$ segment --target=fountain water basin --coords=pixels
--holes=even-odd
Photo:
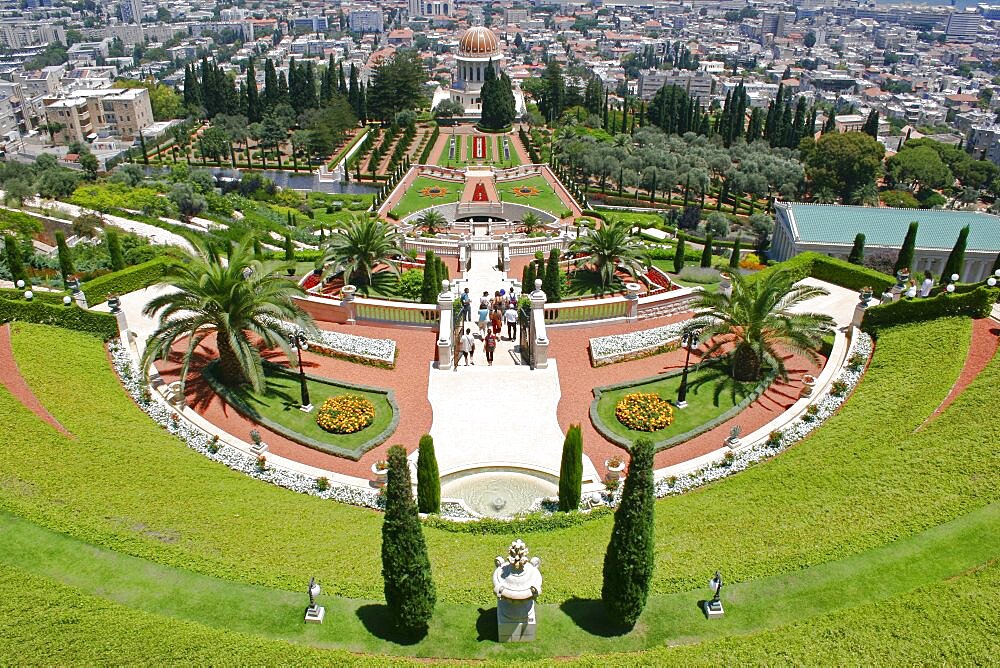
[[[527,512],[538,499],[558,495],[558,479],[540,472],[521,469],[489,467],[461,471],[443,476],[441,480],[441,498],[460,501],[471,513],[483,517],[506,518]]]

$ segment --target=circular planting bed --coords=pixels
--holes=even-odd
[[[633,393],[625,395],[616,405],[615,414],[619,422],[630,430],[649,432],[661,430],[669,426],[674,420],[674,410],[671,403],[658,394],[654,393]]]
[[[331,397],[325,400],[317,412],[316,421],[319,426],[326,431],[338,434],[352,434],[363,430],[371,425],[376,416],[376,410],[372,401],[363,396],[355,394],[347,394]]]

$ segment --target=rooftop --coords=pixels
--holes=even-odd
[[[984,213],[967,211],[911,209],[792,203],[782,203],[780,207],[788,209],[798,240],[807,242],[839,243],[851,246],[857,233],[864,233],[866,246],[900,247],[910,223],[914,221],[920,223],[915,246],[922,248],[951,250],[962,227],[970,226],[967,250],[1000,252],[1000,217]]]

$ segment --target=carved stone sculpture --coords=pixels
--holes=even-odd
[[[534,640],[536,632],[535,599],[541,594],[542,576],[539,569],[540,561],[538,557],[528,558],[528,548],[522,540],[518,539],[511,544],[506,558],[501,556],[495,558],[496,567],[493,574],[493,586],[497,601],[498,638],[500,642],[525,642]]]

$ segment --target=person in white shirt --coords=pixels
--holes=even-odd
[[[512,341],[516,338],[518,315],[516,308],[513,304],[509,304],[503,315],[504,321],[507,326],[507,332],[509,340]]]
[[[934,283],[932,274],[929,270],[925,270],[924,275],[925,277],[921,285],[919,293],[919,297],[927,297],[929,296]]]
[[[465,360],[465,365],[474,364],[473,358],[475,350],[475,340],[471,332],[471,329],[466,329],[465,334],[460,339],[460,350],[462,359]]]

